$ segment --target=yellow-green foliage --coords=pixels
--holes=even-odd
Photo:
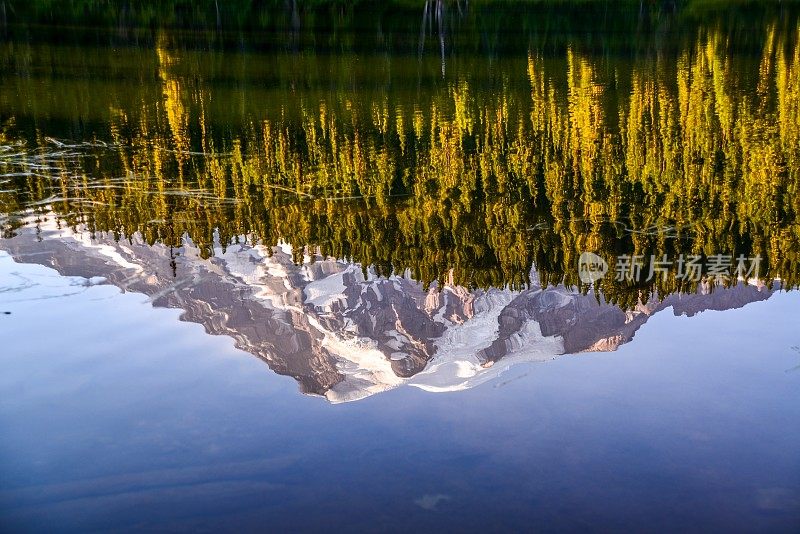
[[[281,240],[375,267],[382,273],[407,270],[426,283],[438,280],[474,286],[525,285],[533,263],[544,283],[578,284],[576,264],[581,251],[592,250],[612,261],[619,254],[663,255],[728,253],[763,256],[769,265],[760,274],[797,284],[800,196],[800,27],[787,31],[769,27],[760,60],[734,64],[724,33],[704,30],[674,59],[659,54],[634,61],[599,59],[573,48],[554,60],[531,50],[526,58],[510,59],[497,70],[514,75],[492,77],[482,65],[461,66],[468,74],[439,82],[422,96],[406,89],[350,91],[341,79],[336,90],[299,90],[329,80],[324,75],[369,79],[413,73],[413,58],[390,66],[373,57],[368,67],[340,57],[291,56],[276,61],[278,90],[247,97],[205,81],[238,69],[219,58],[204,66],[194,53],[174,50],[164,34],[153,57],[138,56],[143,72],[150,68],[158,75],[157,87],[111,90],[96,96],[97,109],[70,108],[80,92],[97,91],[97,86],[64,87],[60,105],[31,86],[6,89],[5,99],[28,114],[55,117],[77,113],[107,125],[111,148],[94,148],[81,157],[60,159],[55,177],[28,176],[0,194],[1,209],[9,215],[56,195],[37,209],[54,211],[64,224],[86,223],[93,231],[129,236],[139,231],[147,241],[179,245],[187,235],[209,255],[217,234],[223,245],[242,238],[272,245]],[[629,305],[651,290],[663,295],[689,287],[673,277],[633,287],[607,278],[601,285],[608,298]],[[54,148],[39,128],[32,150],[45,155]],[[37,110],[12,99],[26,89]],[[0,159],[7,172],[27,164]],[[376,69],[371,78],[362,69]]]

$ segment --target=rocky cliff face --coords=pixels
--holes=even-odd
[[[16,261],[40,263],[68,276],[99,277],[121,289],[148,295],[153,305],[183,309],[183,320],[202,324],[208,333],[233,337],[237,346],[264,360],[274,372],[296,378],[303,392],[326,396],[332,403],[354,400],[407,383],[431,391],[449,391],[467,388],[493,378],[516,362],[549,360],[563,354],[613,350],[630,339],[651,315],[672,306],[675,314],[691,315],[707,309],[722,310],[769,298],[771,291],[762,286],[740,285],[730,289],[704,287],[695,295],[672,295],[660,302],[654,299],[627,312],[598,299],[594,294],[582,295],[563,287],[533,287],[521,292],[499,289],[470,291],[450,284],[424,291],[422,285],[404,276],[378,277],[360,266],[308,255],[302,265],[294,264],[289,247],[232,245],[206,261],[188,239],[180,249],[142,243],[137,237],[119,242],[108,236],[93,236],[82,230],[63,229],[47,222],[21,229],[12,239],[0,240],[0,249],[8,251]]]

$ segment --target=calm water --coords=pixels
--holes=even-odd
[[[798,335],[800,243],[800,8],[790,3],[744,3],[728,8],[697,3],[500,6],[441,3],[302,9],[229,5],[204,9],[65,8],[57,14],[42,2],[0,13],[0,530],[308,530],[509,529],[571,530],[650,529],[800,530],[800,339]]]

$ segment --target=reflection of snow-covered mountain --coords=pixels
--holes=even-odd
[[[20,262],[34,262],[52,267],[64,275],[105,278],[108,283],[150,296],[154,305],[184,309],[184,320],[203,324],[208,333],[232,336],[239,347],[263,359],[276,372],[296,378],[305,393],[324,395],[332,402],[352,401],[405,383],[431,391],[450,391],[468,388],[497,376],[512,365],[527,361],[544,361],[566,353],[613,350],[633,337],[636,330],[654,313],[672,306],[676,314],[691,314],[708,309],[730,309],[770,297],[768,288],[745,285],[688,295],[672,295],[661,301],[653,300],[627,312],[598,300],[594,294],[583,295],[562,287],[542,289],[536,286],[521,292],[499,289],[469,291],[449,284],[425,291],[420,283],[403,276],[378,277],[361,266],[307,255],[302,265],[294,264],[291,248],[236,245],[217,249],[214,257],[206,261],[188,239],[181,248],[145,244],[135,236],[117,243],[110,235],[91,238],[89,232],[58,228],[52,221],[19,230],[17,237],[0,241],[0,247]]]

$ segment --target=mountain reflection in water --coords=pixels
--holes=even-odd
[[[183,320],[202,324],[208,333],[233,337],[238,347],[263,359],[274,372],[295,377],[304,393],[323,395],[332,402],[352,401],[405,384],[436,392],[458,391],[487,381],[518,362],[546,361],[566,353],[613,350],[632,339],[637,329],[653,314],[671,307],[676,315],[691,315],[706,310],[727,310],[769,298],[773,290],[758,282],[725,288],[702,284],[694,294],[674,294],[662,300],[652,297],[629,311],[603,301],[602,296],[560,286],[542,287],[531,271],[532,286],[519,292],[508,288],[470,289],[449,283],[427,289],[407,276],[381,277],[354,264],[318,257],[296,264],[290,246],[274,247],[234,245],[225,250],[217,246],[213,257],[205,260],[188,237],[181,248],[145,244],[138,235],[124,243],[107,236],[91,238],[86,230],[61,229],[46,221],[0,243],[17,260],[50,266],[63,275],[102,279],[125,290],[144,293],[155,306],[184,309]]]
[[[378,35],[378,51],[349,43],[346,33],[329,36],[330,42],[308,44],[301,31],[289,47],[251,35],[233,49],[227,33],[187,33],[159,26],[131,33],[108,30],[107,41],[89,39],[80,28],[70,30],[75,45],[12,30],[0,45],[0,172],[0,246],[17,260],[48,264],[63,274],[103,278],[121,288],[149,295],[155,305],[185,309],[184,319],[203,324],[209,333],[229,335],[277,372],[295,377],[303,390],[342,403],[407,383],[433,392],[464,389],[486,380],[517,362],[547,360],[566,353],[611,350],[628,341],[651,314],[672,307],[677,315],[736,308],[797,285],[800,272],[800,25],[793,9],[781,7],[779,11],[684,22],[691,31],[670,31],[674,12],[646,19],[659,29],[618,42],[601,35],[602,54],[579,18],[574,32],[547,36],[521,29],[496,57],[463,45],[478,34],[479,13],[460,14],[464,27],[447,35],[448,54],[407,46],[408,30]],[[650,258],[725,255],[764,259],[758,278],[685,281],[673,270],[644,282],[606,277],[591,286],[578,280],[577,260],[584,250],[612,261],[625,254]]]

